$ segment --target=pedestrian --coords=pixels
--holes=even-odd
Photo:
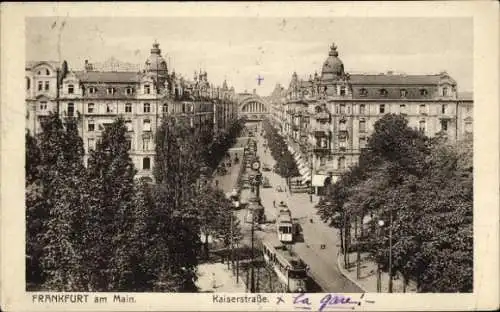
[[[217,287],[215,275],[215,273],[212,273],[212,288],[215,290]]]

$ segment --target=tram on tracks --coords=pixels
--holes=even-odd
[[[309,278],[307,274],[309,267],[295,253],[284,246],[275,246],[271,241],[263,241],[262,246],[264,258],[267,264],[272,267],[272,268],[277,275],[284,291],[294,293],[298,292],[302,293],[307,291],[306,283]]]
[[[285,243],[293,243],[293,229],[294,227],[290,210],[287,208],[281,208],[279,211],[278,216],[276,220],[276,225],[278,238],[280,242]]]

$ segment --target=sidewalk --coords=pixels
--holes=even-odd
[[[210,263],[208,264],[202,264],[198,265],[198,279],[196,283],[198,287],[200,292],[239,292],[244,293],[246,292],[245,285],[241,280],[237,285],[235,276],[233,276],[231,271],[227,269],[227,264],[219,263]],[[215,276],[215,288],[213,287],[214,281]]]
[[[356,253],[349,253],[348,256],[349,268],[344,268],[344,263],[343,254],[339,253],[337,261],[339,269],[341,273],[363,290],[367,292],[377,292],[377,264],[369,259],[368,258],[368,253],[360,253],[361,262],[360,279],[356,279]],[[393,285],[393,293],[402,293],[404,288],[403,283],[404,282],[402,277],[394,276]],[[388,293],[389,273],[381,271],[381,293]],[[406,288],[406,293],[417,293],[416,284],[412,281],[410,281]]]

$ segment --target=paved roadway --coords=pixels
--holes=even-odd
[[[276,210],[273,206],[273,200],[275,200],[277,205],[280,201],[284,201],[288,206],[294,219],[299,223],[302,230],[302,238],[293,245],[293,249],[310,268],[310,274],[318,284],[322,287],[325,292],[360,293],[363,291],[340,273],[337,264],[337,257],[340,248],[339,239],[334,230],[323,223],[317,215],[314,207],[314,203],[311,203],[308,194],[291,194],[288,192],[276,192],[276,186],[281,185],[283,189],[286,184],[285,180],[275,173],[271,172],[263,172],[264,176],[268,177],[272,188],[261,188],[260,192],[262,203],[265,209],[266,217],[276,219]],[[265,152],[262,145],[264,140],[261,136],[257,136],[258,144],[257,153],[261,161],[273,167],[275,162],[269,151]],[[273,231],[266,231],[265,236],[272,235],[278,235]],[[326,244],[325,250],[320,248],[320,244]],[[313,218],[313,224],[309,221]]]
[[[286,183],[280,176],[272,172],[262,172],[264,176],[268,177],[272,188],[260,188],[260,194],[262,203],[264,207],[267,220],[275,220],[277,211],[273,206],[273,199],[277,204],[283,200],[288,206],[294,219],[299,223],[302,230],[302,238],[293,245],[293,249],[310,268],[310,274],[317,283],[322,287],[324,292],[361,293],[361,289],[342,275],[337,266],[337,255],[339,251],[339,239],[335,234],[334,230],[321,222],[312,203],[310,202],[308,194],[291,194],[287,192],[276,192],[276,186],[280,185],[285,188]],[[231,192],[239,170],[239,165],[232,164],[229,174],[217,177],[220,187],[226,192]],[[253,138],[258,140],[257,153],[262,163],[266,163],[272,167],[275,162],[268,150],[265,154],[262,146],[264,139],[258,135]],[[274,222],[266,225],[262,231],[255,231],[256,238],[277,241]],[[241,223],[244,236],[243,245],[250,245],[250,226],[243,221],[247,209],[239,210],[236,214]],[[242,198],[248,196],[249,190],[242,190]],[[247,138],[239,138],[239,142],[246,142]],[[320,244],[326,244],[325,250],[320,248]],[[313,218],[313,224],[309,220]]]

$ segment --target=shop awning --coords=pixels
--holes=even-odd
[[[324,183],[325,179],[329,176],[325,175],[313,175],[312,180],[312,185],[318,187],[323,187],[324,185]]]
[[[302,184],[306,184],[309,181],[311,181],[311,175],[308,173],[302,177]]]
[[[301,167],[303,168],[299,168],[299,173],[303,176],[309,175],[309,176],[311,175],[309,169],[305,167]]]

